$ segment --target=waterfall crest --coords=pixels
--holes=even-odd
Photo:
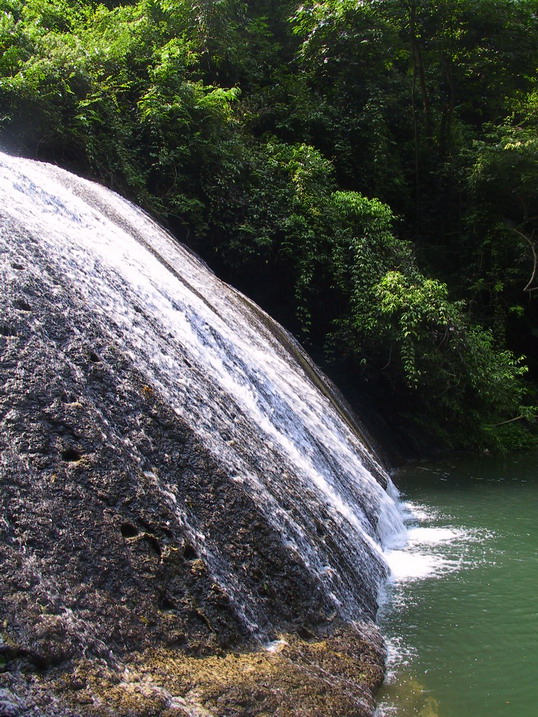
[[[203,263],[140,210],[110,191],[52,166],[0,154],[0,247],[5,310],[0,325],[0,353],[4,382],[0,407],[3,423],[1,470],[4,490],[3,559],[14,565],[24,545],[26,565],[4,588],[12,596],[21,591],[15,583],[28,571],[29,589],[68,639],[39,638],[37,622],[15,597],[5,610],[14,637],[28,652],[58,661],[82,653],[108,653],[112,633],[114,647],[145,646],[161,641],[195,651],[195,644],[224,648],[241,642],[274,643],[282,632],[301,632],[308,637],[333,624],[363,624],[374,619],[378,590],[388,574],[381,544],[403,528],[388,476],[366,444],[354,419],[294,339],[253,303],[212,274]],[[151,629],[141,627],[136,595],[143,598]],[[58,571],[61,553],[70,557]]]

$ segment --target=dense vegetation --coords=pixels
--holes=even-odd
[[[532,440],[537,363],[538,93],[538,0],[329,0],[299,4],[287,0],[140,0],[136,2],[66,0],[0,0],[0,143],[9,150],[55,162],[103,182],[141,204],[197,250],[219,273],[254,297],[292,329],[357,401],[366,395],[419,446],[518,448]]]

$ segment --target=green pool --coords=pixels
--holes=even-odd
[[[464,717],[536,717],[538,713],[538,452],[502,459],[486,456],[448,461],[441,464],[419,464],[398,473],[394,479],[411,511],[409,544],[403,549],[393,551],[390,557],[395,574],[380,615],[380,625],[390,644],[389,672],[387,682],[380,695],[378,711],[379,716]]]

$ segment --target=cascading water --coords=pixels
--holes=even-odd
[[[0,155],[0,248],[7,305],[0,329],[6,394],[16,406],[23,368],[17,361],[31,350],[42,353],[42,362],[64,359],[85,393],[63,401],[71,406],[90,402],[80,361],[72,359],[72,347],[77,341],[91,343],[93,363],[111,364],[114,356],[139,376],[143,395],[167,406],[183,424],[187,424],[237,495],[246,496],[279,544],[274,560],[288,560],[307,589],[319,593],[325,621],[337,618],[349,623],[375,617],[377,593],[388,573],[381,546],[404,529],[389,478],[365,444],[347,410],[294,340],[248,299],[216,278],[202,263],[139,210],[110,191],[52,166]],[[236,548],[212,526],[216,518],[201,518],[196,512],[196,500],[206,512],[215,496],[188,497],[164,448],[157,451],[141,423],[137,431],[113,426],[109,414],[95,407],[96,430],[105,446],[119,445],[163,506],[163,537],[180,528],[195,555],[201,559],[246,632],[261,642],[275,639],[275,614],[253,586],[254,558],[238,558]],[[11,463],[35,472],[30,451],[16,456],[21,440],[11,437],[8,421],[6,437]],[[55,336],[51,315],[58,325],[70,325],[69,339]],[[122,529],[128,540],[135,541],[135,528]],[[292,599],[280,594],[271,604],[285,604]],[[82,470],[80,456],[74,452],[72,463]],[[270,594],[266,569],[264,576],[264,595]],[[24,347],[15,345],[25,331]],[[139,535],[156,536],[147,529]],[[64,462],[70,458],[64,447]]]

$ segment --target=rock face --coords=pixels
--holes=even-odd
[[[386,573],[378,541],[398,515],[384,489],[387,478],[363,444],[349,414],[291,338],[248,301],[223,284],[138,210],[108,192],[52,167],[1,156],[0,199],[1,318],[0,323],[0,506],[0,717],[10,715],[367,715],[372,709],[371,689],[382,679],[383,649],[374,627],[377,590]]]

